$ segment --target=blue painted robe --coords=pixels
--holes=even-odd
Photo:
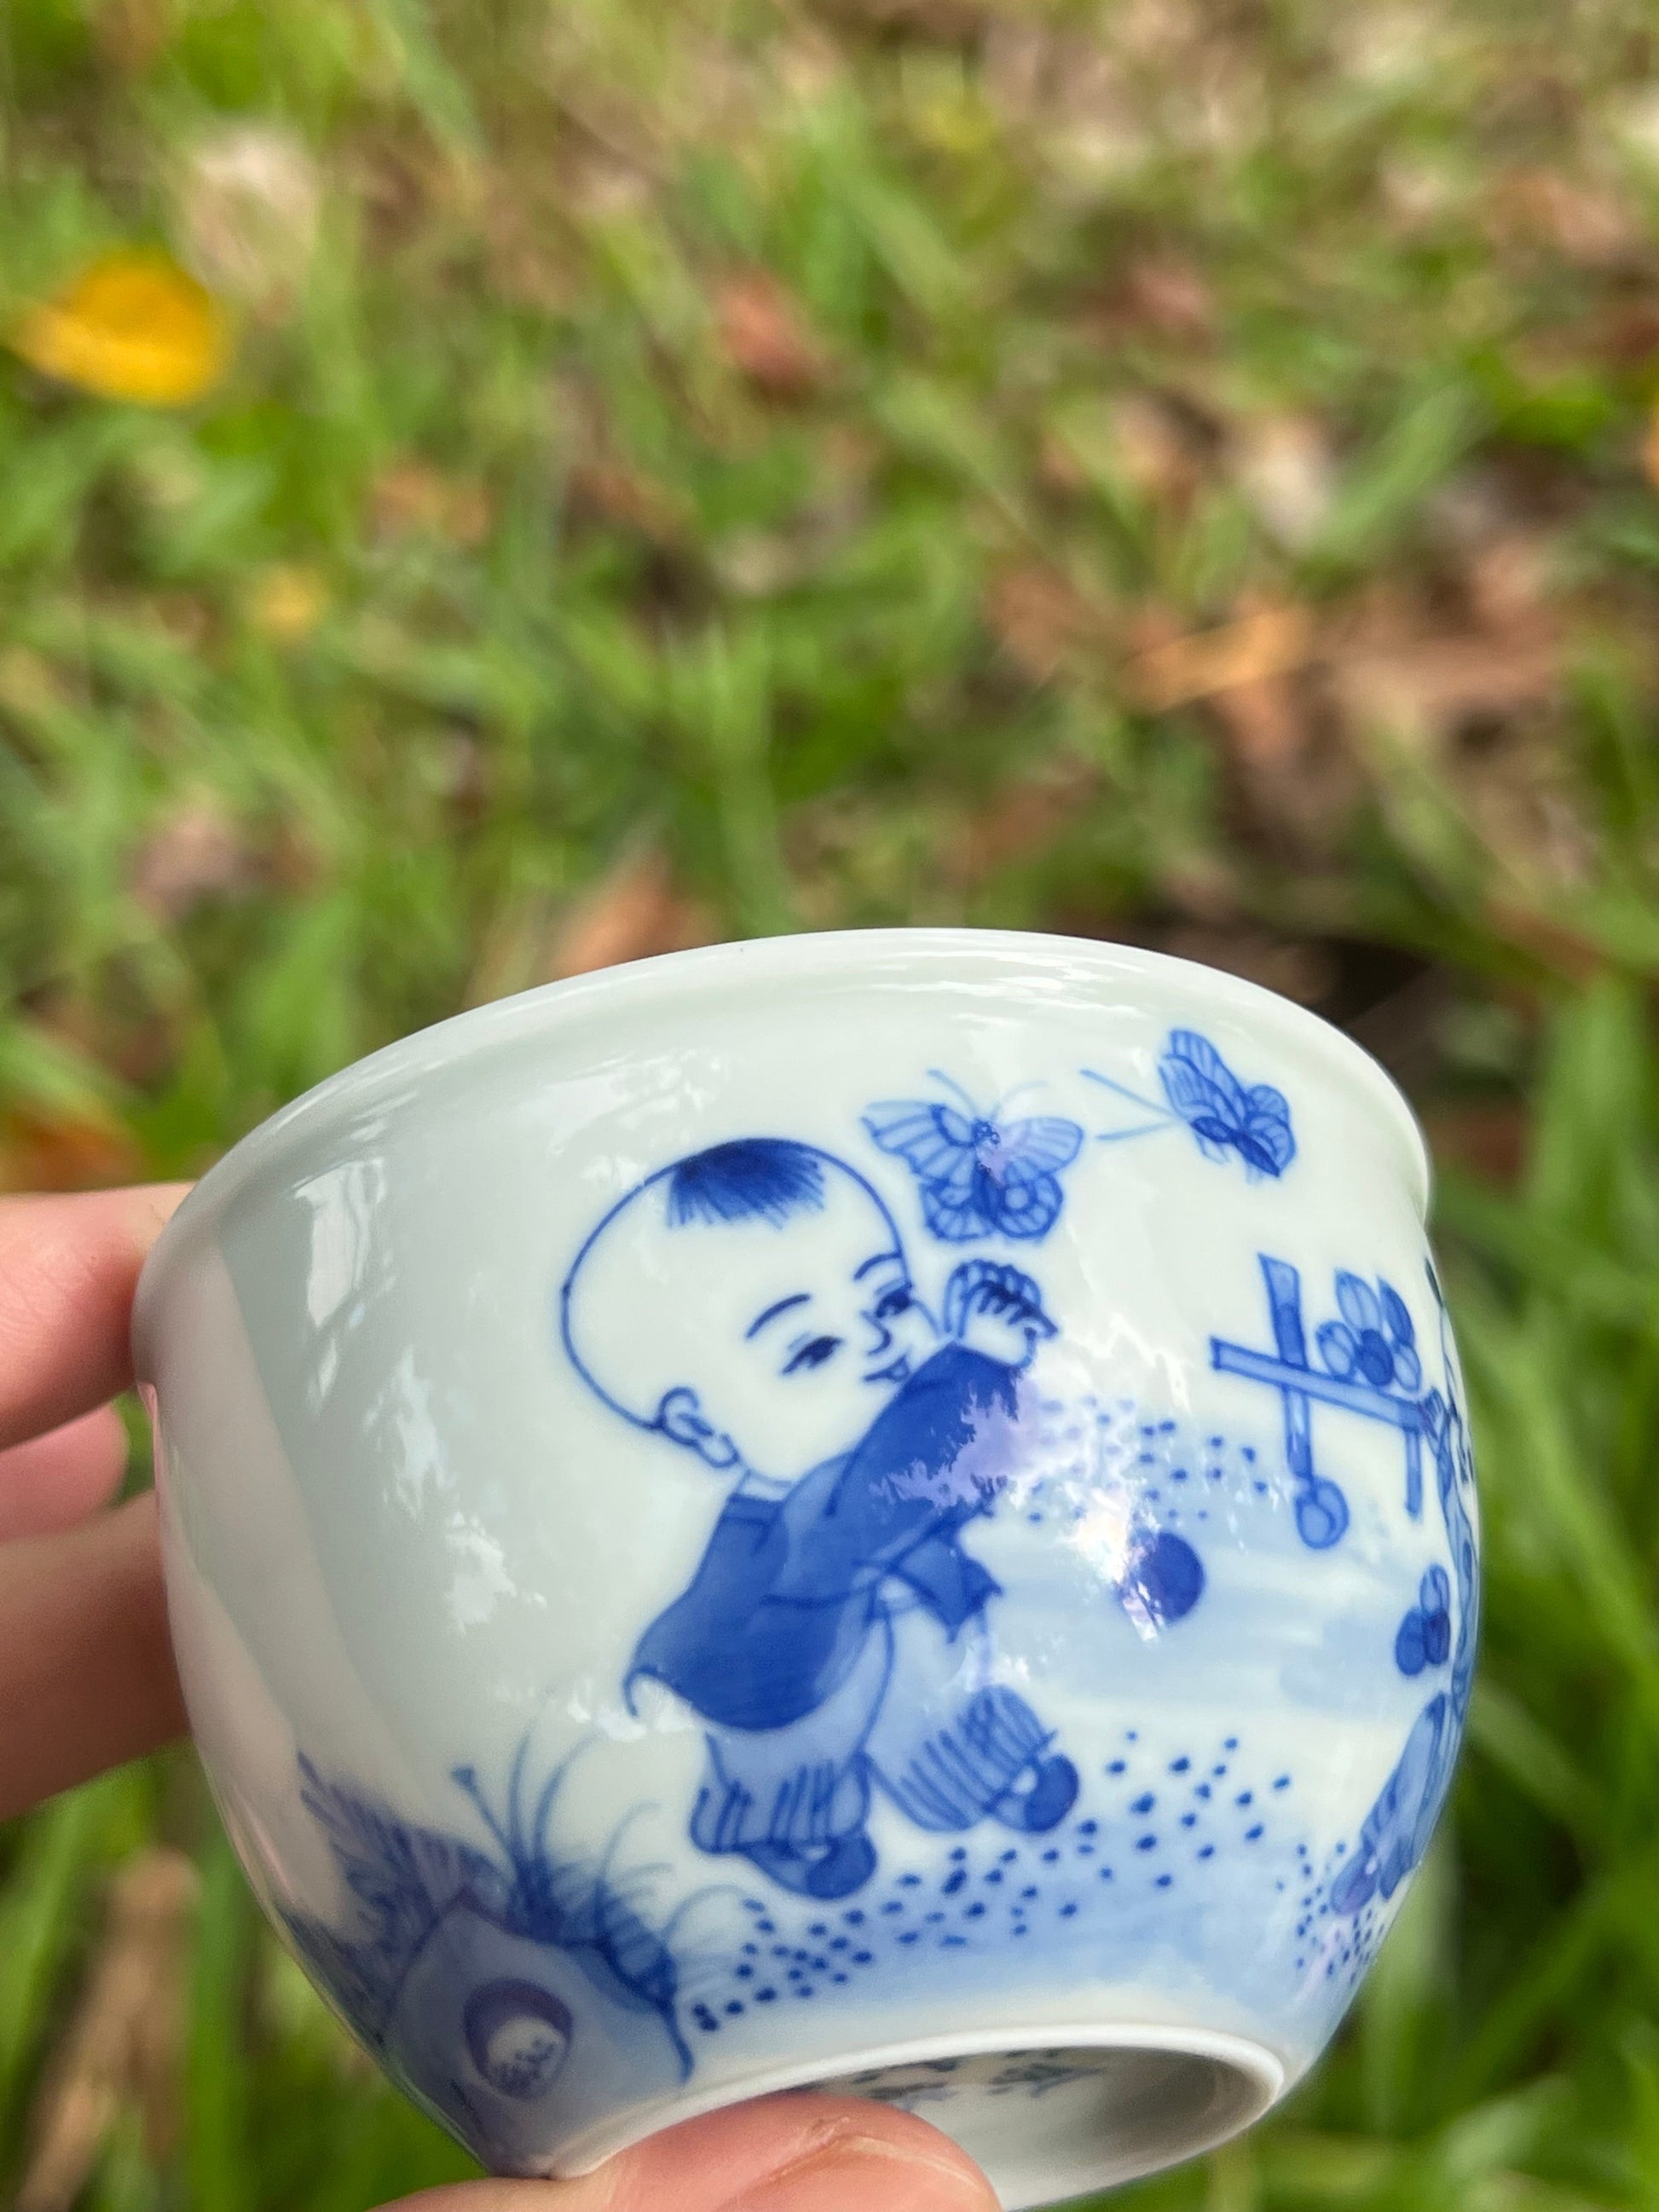
[[[999,1589],[992,1576],[959,1547],[964,1522],[989,1510],[1008,1472],[1010,1425],[1017,1407],[1014,1370],[955,1343],[935,1353],[890,1401],[852,1454],[810,1472],[781,1500],[738,1492],[722,1511],[690,1585],[644,1632],[629,1666],[629,1686],[641,1676],[662,1682],[714,1725],[750,1730],[781,1729],[811,1713],[846,1680],[877,1617],[879,1584],[890,1575],[906,1582],[953,1635]]]

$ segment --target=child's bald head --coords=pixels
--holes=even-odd
[[[903,1250],[890,1216],[865,1178],[830,1154],[788,1140],[750,1138],[714,1146],[653,1176],[612,1209],[586,1243],[563,1288],[562,1319],[565,1346],[582,1376],[617,1413],[696,1450],[709,1463],[792,1480],[854,1444],[892,1390],[932,1345],[932,1327],[915,1301]]]

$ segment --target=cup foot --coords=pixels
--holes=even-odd
[[[1212,2147],[1255,2119],[1273,2098],[1262,2075],[1211,2051],[1069,2045],[944,2057],[871,2069],[817,2084],[827,2092],[866,2096],[914,2110],[957,2142],[985,2170],[1007,2212],[1019,2212],[1132,2180]]]
[[[915,2112],[957,2142],[986,2172],[1006,2212],[1024,2212],[1133,2180],[1212,2148],[1252,2124],[1274,2102],[1286,2083],[1284,2067],[1268,2049],[1238,2037],[1164,2026],[1081,2029],[1074,2025],[1049,2033],[946,2037],[849,2054],[834,2072],[799,2070],[731,2083],[726,2094],[653,2113],[648,2125],[629,2130],[630,2140],[713,2107],[787,2088],[866,2097]],[[599,2152],[561,2165],[565,2172],[587,2169],[623,2144],[613,2141]]]

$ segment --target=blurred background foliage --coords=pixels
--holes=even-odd
[[[408,1028],[547,978],[728,934],[907,921],[1045,927],[1154,945],[1255,977],[1349,1025],[1407,1084],[1440,1157],[1440,1223],[1477,1408],[1491,1564],[1484,1673],[1454,1814],[1334,2057],[1269,2126],[1124,2202],[1212,2212],[1553,2212],[1659,2206],[1659,1075],[1653,1036],[1659,844],[1659,24],[1635,0],[11,0],[0,16],[0,1182],[60,1188],[195,1171],[283,1098]],[[183,1751],[59,1800],[0,1842],[0,2167],[21,2212],[355,2212],[466,2163],[377,2080],[261,1929]]]

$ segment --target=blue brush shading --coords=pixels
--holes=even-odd
[[[1299,1535],[1311,1549],[1328,1549],[1340,1540],[1349,1523],[1348,1504],[1340,1486],[1317,1471],[1314,1454],[1312,1407],[1320,1402],[1397,1428],[1403,1439],[1406,1510],[1415,1519],[1422,1513],[1422,1439],[1425,1432],[1425,1401],[1415,1395],[1422,1379],[1411,1316],[1397,1292],[1380,1279],[1376,1290],[1354,1273],[1338,1272],[1334,1290],[1342,1319],[1324,1323],[1315,1334],[1322,1368],[1315,1368],[1308,1358],[1299,1271],[1285,1261],[1263,1254],[1259,1258],[1267,1293],[1275,1350],[1270,1354],[1215,1338],[1210,1346],[1213,1368],[1277,1388],[1283,1403],[1286,1462],[1296,1486],[1294,1509]]]
[[[706,1764],[686,1824],[691,1841],[709,1856],[743,1858],[776,1888],[821,1901],[851,1897],[878,1871],[870,1823],[878,1793],[922,1832],[957,1833],[990,1821],[1017,1835],[1048,1833],[1067,1817],[1081,1786],[1078,1771],[1031,1704],[975,1657],[1002,1589],[966,1541],[974,1523],[992,1515],[1031,1447],[1035,1401],[1022,1379],[1041,1345],[1060,1334],[1033,1278],[985,1255],[960,1261],[945,1285],[937,1321],[920,1297],[895,1216],[862,1173],[834,1153],[775,1137],[727,1141],[653,1172],[614,1204],[581,1244],[562,1290],[562,1338],[575,1368],[608,1407],[691,1453],[731,1483],[685,1586],[639,1633],[622,1685],[631,1705],[645,1681],[668,1690],[702,1723]],[[949,1243],[990,1231],[1034,1240],[1050,1226],[1061,1202],[1056,1174],[1082,1144],[1078,1125],[1054,1118],[1010,1123],[918,1103],[872,1108],[864,1126],[916,1172],[929,1224]],[[1184,1537],[1151,1528],[1137,1535],[1116,1596],[1143,1633],[1165,1629],[1190,1613],[1206,1587],[1203,1564]],[[647,1382],[630,1328],[635,1302],[665,1278],[687,1285],[657,1312]],[[735,1310],[718,1330],[707,1325],[688,1258]],[[777,1239],[726,1233],[759,1218]]]
[[[526,1747],[521,1745],[512,1768],[503,1817],[493,1813],[471,1768],[456,1769],[454,1778],[483,1817],[493,1850],[404,1820],[376,1799],[324,1777],[308,1758],[299,1759],[303,1802],[323,1830],[356,1909],[353,1923],[343,1930],[295,1913],[283,1916],[295,1946],[361,2034],[375,2048],[386,2047],[404,1987],[416,1962],[446,1923],[474,1929],[469,1948],[486,1959],[490,1929],[547,1950],[550,1979],[562,1964],[621,2008],[653,2021],[672,2045],[684,2077],[692,2063],[678,2021],[678,1971],[672,1947],[674,1923],[655,1929],[641,1911],[644,1876],[619,1875],[613,1865],[626,1822],[599,1869],[558,1856],[550,1843],[550,1820],[570,1763],[567,1759],[526,1808]],[[556,2069],[574,2034],[572,1998],[532,1984],[507,1982],[483,1972],[465,2016],[507,2095],[537,2094]],[[495,2051],[511,2021],[522,2023],[515,2052]]]
[[[1434,1459],[1437,1501],[1449,1547],[1456,1587],[1456,1626],[1449,1686],[1435,1692],[1419,1711],[1398,1762],[1360,1829],[1355,1850],[1330,1887],[1331,1909],[1343,1917],[1359,1913],[1374,1896],[1389,1899],[1424,1855],[1448,1791],[1472,1692],[1479,1615],[1479,1596],[1474,1532],[1469,1508],[1474,1474],[1466,1417],[1461,1402],[1446,1313],[1438,1282],[1430,1267],[1428,1279],[1439,1308],[1446,1392],[1431,1389],[1419,1403],[1422,1430]],[[1422,1580],[1415,1629],[1409,1615],[1395,1640],[1395,1661],[1407,1674],[1419,1671],[1401,1660],[1415,1657],[1420,1636],[1425,1666],[1439,1663],[1431,1657],[1451,1595],[1443,1570],[1437,1565]]]
[[[1444,1568],[1436,1564],[1425,1573],[1420,1584],[1418,1603],[1406,1613],[1397,1632],[1394,1649],[1396,1665],[1401,1674],[1410,1678],[1445,1663],[1450,1653],[1450,1583]]]
[[[667,1218],[672,1226],[758,1218],[781,1227],[797,1210],[823,1210],[823,1178],[818,1154],[805,1145],[775,1139],[746,1139],[716,1145],[678,1164],[668,1176]]]

